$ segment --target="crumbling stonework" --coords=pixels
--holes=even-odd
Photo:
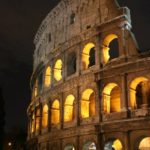
[[[33,74],[31,78],[31,86],[33,91],[31,103],[27,110],[29,119],[28,136],[28,150],[32,150],[36,149],[43,150],[86,150],[90,149],[95,150],[110,150],[114,148],[116,150],[142,150],[146,147],[150,148],[150,142],[149,138],[150,128],[150,111],[149,107],[150,101],[150,86],[149,82],[150,78],[149,66],[150,60],[150,52],[139,53],[137,44],[131,29],[130,10],[125,7],[120,7],[115,0],[62,0],[47,16],[43,21],[35,37],[34,42],[36,48],[34,54],[34,65]]]

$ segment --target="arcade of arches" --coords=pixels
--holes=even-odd
[[[104,38],[102,46],[102,64],[105,64],[110,61],[114,59],[119,57],[119,51],[118,36],[115,34],[109,34]],[[55,80],[55,82],[58,82],[62,80],[63,78],[64,67],[63,69],[64,61],[63,63],[62,59],[57,59],[54,64],[49,64],[54,66],[53,71],[52,73],[52,68],[49,66],[46,67],[43,79],[44,80],[43,89],[44,87],[46,88],[50,87],[53,83],[54,81],[52,80]],[[84,46],[84,47],[82,51],[81,62],[82,62],[81,67],[82,69],[80,70],[86,70],[96,65],[96,48],[94,43],[90,42]],[[67,77],[76,73],[77,69],[77,54],[74,52],[72,52],[68,54],[67,59],[67,63],[66,67],[67,73],[66,72]],[[33,96],[36,97],[40,92],[42,88],[42,86],[40,82],[40,87],[38,86],[40,81],[39,82],[39,78],[37,78],[34,84]],[[42,80],[41,77],[40,80]],[[42,73],[41,74],[42,76]]]

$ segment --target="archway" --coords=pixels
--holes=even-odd
[[[96,144],[95,143],[91,141],[89,141],[85,142],[85,144],[83,146],[82,150],[96,150]]]
[[[68,122],[73,120],[74,118],[74,103],[75,97],[72,95],[68,95],[65,101],[64,108],[64,122]]]
[[[56,81],[60,81],[62,78],[62,60],[60,59],[58,59],[55,64],[54,69],[54,77]]]
[[[139,150],[150,150],[150,137],[145,137],[147,138],[142,139],[140,142],[139,146]]]
[[[49,87],[51,83],[51,69],[49,65],[46,69],[45,74],[45,78],[44,82],[46,87]]]
[[[103,54],[103,63],[105,64],[109,61],[115,58],[119,57],[119,47],[118,40],[118,36],[114,34],[110,34],[106,36],[103,42],[103,50],[102,48]]]
[[[123,147],[121,141],[118,139],[114,139],[116,140],[109,140],[104,146],[104,150],[123,150]]]
[[[138,109],[142,107],[147,107],[149,106],[150,94],[150,84],[148,79],[144,77],[140,77],[136,78],[131,82],[130,87],[130,105],[132,109]]]
[[[64,150],[75,150],[74,146],[71,144],[69,144],[65,146]]]
[[[107,113],[120,112],[121,108],[120,99],[120,90],[119,86],[115,83],[110,83],[106,85],[104,89],[102,94],[104,95],[102,95],[103,99],[102,97],[103,101],[103,109],[104,113]]]
[[[37,132],[40,128],[40,108],[38,108],[37,107],[36,112],[35,125],[36,130]]]
[[[95,65],[95,45],[93,43],[89,43],[86,45],[85,46],[82,53],[82,64],[83,70],[87,69],[92,66]]]
[[[69,76],[75,73],[76,71],[76,53],[74,52],[70,53],[69,52],[67,59],[67,76]]]
[[[42,111],[42,128],[46,128],[48,125],[48,105],[45,104]]]
[[[95,110],[95,94],[93,90],[91,89],[87,89],[82,93],[81,102],[81,116],[82,118],[86,118],[90,117],[95,116],[96,111]]]
[[[51,123],[54,125],[58,124],[60,121],[60,105],[58,100],[56,100],[52,103],[51,112]]]

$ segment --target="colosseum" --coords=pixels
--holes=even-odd
[[[144,52],[140,52],[135,37],[131,31],[132,25],[131,26],[130,10],[126,7],[120,7],[115,0],[61,0],[58,4],[47,16],[43,21],[37,32],[34,41],[35,46],[34,57],[34,62],[33,73],[31,79],[32,99],[27,111],[28,115],[28,137],[27,142],[28,150],[150,150],[150,65],[150,51]]]

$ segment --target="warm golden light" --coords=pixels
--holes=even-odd
[[[140,143],[139,146],[139,150],[150,150],[150,137],[146,137],[148,138],[144,138]]]
[[[108,83],[110,84],[106,85],[103,91],[103,108],[105,113],[118,112],[120,112],[120,90],[117,84],[115,83]]]
[[[65,101],[65,102],[64,106],[65,104],[64,109],[64,122],[68,122],[73,120],[74,118],[74,103],[75,97],[72,95],[68,95]]]
[[[132,109],[136,109],[137,107],[136,94],[137,93],[136,89],[138,85],[139,84],[143,82],[148,82],[148,79],[144,77],[139,77],[135,79],[131,82],[130,87],[130,104]]]
[[[103,63],[106,64],[109,60],[110,59],[109,50],[110,50],[109,45],[111,41],[118,38],[118,36],[114,34],[111,34],[107,36],[106,37],[103,42],[103,51],[102,49],[103,55]]]
[[[58,59],[55,64],[54,69],[54,77],[56,81],[60,81],[62,78],[62,60],[60,59]]]
[[[35,121],[36,128],[36,131],[39,130],[40,126],[40,109],[37,109],[36,112],[36,119],[35,117],[36,121],[35,119],[36,123]]]
[[[88,43],[84,48],[82,54],[82,61],[83,69],[87,69],[89,65],[90,61],[89,63],[90,51],[90,50],[96,46],[92,43]]]
[[[34,91],[33,89],[34,93],[34,97],[36,97],[38,93],[38,80],[36,80],[34,87]]]
[[[58,100],[55,100],[52,105],[51,110],[51,123],[55,125],[59,123],[60,121],[60,105]]]
[[[93,116],[95,116],[95,95],[93,90],[91,89],[87,89],[82,93],[81,104],[81,117],[83,118],[87,118]]]
[[[42,127],[45,128],[48,126],[48,105],[44,105],[42,113]]]
[[[31,123],[31,132],[32,134],[35,130],[35,117],[33,113]]]
[[[45,86],[48,87],[50,86],[51,82],[51,70],[50,66],[48,67],[47,68],[45,74]]]
[[[116,150],[123,150],[122,143],[121,145],[120,139],[119,141],[118,139],[114,141],[112,147],[113,148]]]

